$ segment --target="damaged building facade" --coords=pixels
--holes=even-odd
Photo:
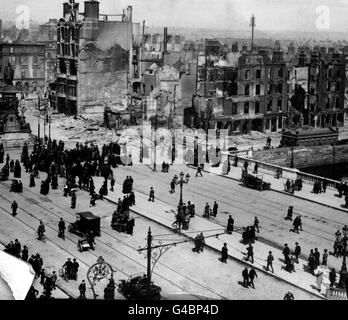
[[[133,27],[131,6],[124,10],[122,14],[112,15],[99,14],[99,1],[84,1],[84,13],[79,13],[79,4],[71,0],[63,4],[63,18],[59,20],[58,26],[57,71],[57,107],[59,112],[73,115],[82,114],[102,118],[106,107],[127,104],[127,93],[130,80],[134,75],[133,54],[133,42],[140,40],[138,35],[133,36],[133,31],[138,29]],[[115,21],[110,19],[119,19]]]
[[[198,119],[195,126],[206,128],[227,129],[229,134],[246,134],[252,131],[267,132],[277,132],[282,130],[283,124],[283,119],[286,115],[288,95],[287,88],[287,68],[281,51],[275,49],[270,56],[267,50],[247,52],[245,47],[239,52],[224,45],[216,40],[206,40],[205,53],[201,55],[198,63],[197,82],[197,94],[194,100],[194,108]]]
[[[45,86],[45,45],[29,42],[14,42],[12,43],[4,42],[0,44],[0,82],[3,82],[3,71],[9,62],[14,70],[14,79],[13,79],[16,89],[25,93],[31,92],[37,88]]]
[[[298,126],[307,125],[314,127],[340,127],[344,125],[344,113],[346,78],[345,67],[346,69],[345,55],[337,52],[333,49],[321,48],[320,51],[300,52],[298,58],[298,63],[291,68],[291,73],[289,82],[291,95],[290,100],[291,108],[298,113],[298,117],[294,119],[293,124]]]

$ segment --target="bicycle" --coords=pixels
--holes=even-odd
[[[45,243],[47,239],[47,238],[43,232],[41,239],[39,239],[39,235],[37,231],[36,233],[36,237],[39,241],[43,241]]]

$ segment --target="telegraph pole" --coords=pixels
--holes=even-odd
[[[254,43],[254,29],[256,26],[255,22],[255,18],[254,13],[251,18],[251,22],[250,25],[252,28],[252,37],[251,48],[251,52],[253,51]]]

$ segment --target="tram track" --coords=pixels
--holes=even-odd
[[[211,289],[184,275],[167,266],[160,262],[157,262],[157,265],[161,265],[163,267],[185,279],[185,281],[189,281],[194,284],[201,287],[202,289],[206,290],[223,299],[227,299],[227,298]],[[95,240],[104,245],[113,251],[114,251],[135,263],[143,268],[147,268],[138,261],[128,256],[124,253],[116,249],[110,244],[98,238]],[[177,287],[188,294],[196,297],[199,299],[199,295],[192,294],[188,291],[167,278],[156,272],[154,274],[164,280]],[[108,235],[112,240],[121,243],[131,249],[137,252],[137,249],[131,246],[122,240],[107,232],[104,227],[102,230],[104,234]],[[41,208],[41,209],[49,212],[58,218],[57,223],[58,223],[60,216],[53,211],[37,203],[32,204]],[[68,211],[64,208],[60,206],[55,203],[50,202],[55,206],[61,210],[67,215],[71,216],[75,216],[75,214]],[[37,220],[41,220],[26,210],[20,209],[31,216]],[[38,195],[29,189],[25,187],[23,189],[27,192],[31,193],[37,197]],[[131,275],[127,274],[123,271],[115,267],[115,271],[116,269],[128,277]],[[9,200],[0,195],[1,198],[10,203]],[[21,196],[28,201],[29,199],[24,196]],[[53,230],[57,232],[54,228],[50,227]],[[95,255],[97,258],[99,256]],[[73,242],[72,240],[68,238],[70,240]]]
[[[280,203],[269,199],[265,200],[259,197],[254,203],[249,202],[249,207],[244,206],[241,202],[230,197],[226,200],[220,196],[214,197],[211,196],[212,190],[216,193],[223,194],[227,191],[217,184],[214,183],[214,187],[205,187],[201,183],[197,192],[191,184],[186,186],[188,192],[200,197],[204,196],[207,200],[216,201],[229,207],[236,208],[243,212],[257,216],[269,221],[273,224],[280,226],[288,230],[290,226],[288,224],[280,222],[279,219],[270,218],[269,214],[264,214],[265,210],[261,210],[260,207],[269,207],[269,203],[273,204],[271,207],[276,211],[280,212],[284,210]],[[334,234],[328,231],[318,227],[314,227],[310,225],[307,225],[303,233],[322,239],[326,241],[332,242],[332,237],[325,236],[322,234]],[[337,229],[341,226],[342,223],[330,218],[324,217],[302,209],[300,213],[303,216],[308,215],[328,221],[334,224]],[[148,179],[154,178],[149,175],[149,174],[135,170],[137,175],[138,174]],[[241,192],[241,190],[237,190],[237,187],[230,190],[231,196],[234,193]],[[168,200],[163,199],[159,196],[157,196],[158,199],[165,203],[172,205]],[[135,186],[134,190],[143,194],[145,194],[141,188]],[[218,217],[215,221],[219,221],[218,225],[221,225]],[[266,238],[267,242],[275,242]],[[284,221],[284,216],[280,218]],[[268,210],[266,211],[269,213],[272,211]],[[328,224],[326,228],[330,228]],[[314,231],[309,231],[310,229]],[[269,230],[263,229],[267,231]]]

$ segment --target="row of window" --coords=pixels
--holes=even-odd
[[[273,78],[276,73],[278,77],[282,78],[284,75],[283,67],[278,69],[269,69],[268,72],[268,78]],[[251,70],[248,69],[244,71],[244,79],[246,80],[250,80],[252,79],[251,74]],[[261,69],[256,69],[255,74],[255,78],[257,79],[261,79],[262,71]],[[275,72],[272,72],[273,71]]]
[[[260,101],[255,101],[254,104],[254,112],[255,114],[259,114],[261,112],[260,105]],[[244,114],[249,114],[250,110],[250,104],[253,102],[246,102],[245,101],[243,110]],[[267,106],[266,112],[271,112],[273,108],[273,100],[269,100]],[[237,114],[238,104],[239,103],[232,103],[232,114]],[[277,100],[277,108],[278,112],[281,112],[282,110],[282,100]]]
[[[268,94],[270,94],[275,91],[282,95],[283,92],[283,84],[281,83],[279,83],[276,85],[272,83],[269,83],[268,86]],[[244,95],[248,96],[253,95],[254,95],[252,92],[251,94],[250,85],[248,84],[247,83],[244,87]],[[255,95],[259,95],[261,94],[261,86],[260,84],[256,84],[255,86]]]
[[[31,54],[37,54],[41,55],[44,54],[45,50],[43,47],[29,46],[17,46],[13,47],[3,47],[2,50],[3,54],[6,55],[11,53],[18,54],[24,54],[22,53]]]
[[[35,55],[33,56],[28,56],[24,55],[26,56],[9,56],[9,61],[11,64],[11,65],[15,67],[17,65],[28,65],[30,60],[32,63],[34,65],[41,65],[43,62],[43,58],[44,57]]]

